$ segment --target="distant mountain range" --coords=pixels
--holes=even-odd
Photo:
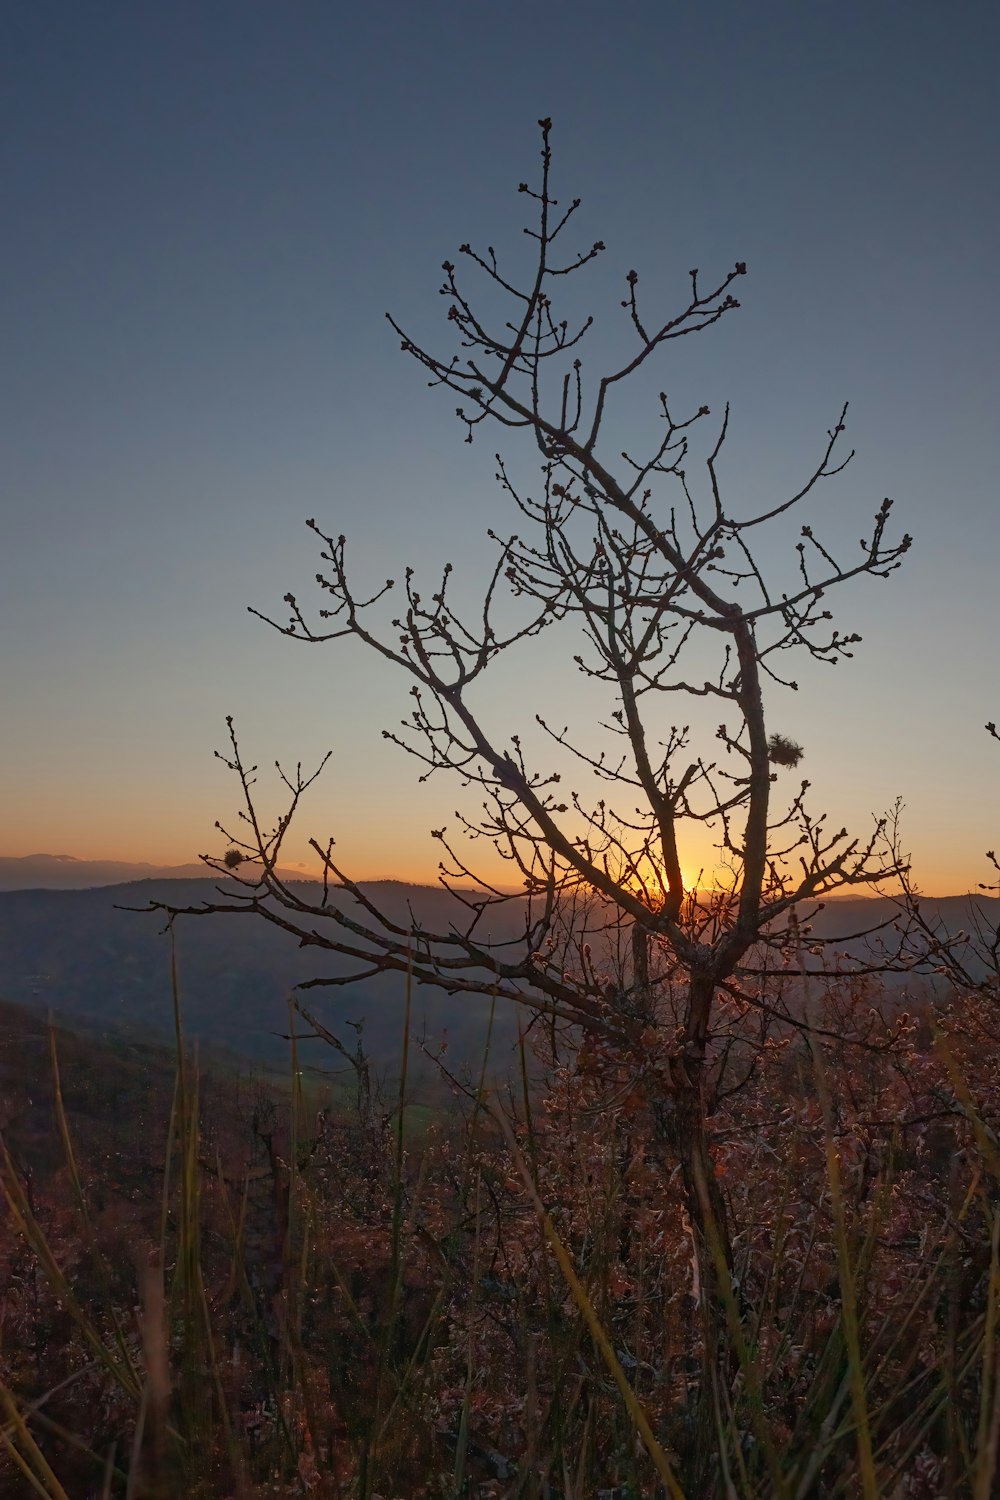
[[[19,857],[0,856],[0,891],[35,889],[84,889],[150,879],[200,879],[211,878],[216,873],[200,862],[171,866],[109,860],[82,860],[69,855],[40,854]],[[284,878],[300,880],[304,878],[302,871],[282,871]]]
[[[169,1034],[173,1027],[170,942],[162,914],[132,911],[156,900],[184,906],[211,900],[214,892],[201,880],[145,880],[88,889],[34,889],[0,892],[0,999],[17,1003],[135,1034]],[[288,1056],[288,996],[297,983],[317,975],[350,973],[357,965],[334,954],[301,949],[289,935],[257,918],[223,914],[179,919],[175,926],[180,998],[186,1033],[211,1045],[263,1061],[280,1063]],[[401,1055],[405,1010],[405,978],[384,973],[341,988],[308,990],[303,998],[310,1010],[352,1050],[358,1037],[350,1021],[364,1022],[364,1049],[378,1068],[391,1071]],[[447,1037],[449,1061],[458,1066],[475,1063],[481,1054],[490,1002],[474,997],[450,997],[432,988],[416,989],[412,998],[411,1030],[435,1050]],[[418,923],[438,929],[455,920],[455,901],[443,889],[386,882],[369,886],[387,910],[405,923],[411,907]],[[505,1006],[496,1026],[498,1048],[507,1048],[507,1061],[497,1057],[498,1071],[507,1072],[510,1048],[517,1036],[517,1017]],[[302,1048],[308,1060],[341,1070],[346,1061],[320,1043]]]
[[[143,880],[91,888],[18,889],[0,892],[0,999],[125,1032],[170,1034],[173,1026],[170,941],[161,915],[132,911],[156,900],[179,906],[198,904],[213,897],[201,867],[196,878]],[[175,925],[181,1007],[187,1032],[209,1044],[264,1061],[278,1062],[287,1057],[288,998],[295,985],[318,975],[348,975],[357,964],[317,948],[303,949],[283,931],[254,916],[218,915],[181,918]],[[400,974],[378,974],[342,987],[307,989],[304,1003],[352,1049],[358,1034],[348,1022],[363,1022],[365,1047],[375,1066],[390,1072],[399,1062],[404,1027],[405,981]],[[450,1064],[475,1066],[481,1055],[489,1006],[486,997],[447,995],[431,987],[415,987],[410,1029],[434,1049],[446,1035]],[[814,937],[836,938],[828,957],[857,963],[871,957],[864,934],[895,915],[893,904],[886,898],[845,898],[829,904],[812,922]],[[439,887],[376,881],[365,888],[392,919],[441,932],[457,919],[455,900]],[[926,899],[925,914],[949,933],[973,930],[971,897]],[[507,1073],[522,1014],[504,1005],[497,1014],[493,1061],[498,1072]],[[340,1070],[345,1060],[318,1042],[303,1047],[307,1060]],[[987,921],[997,924],[1000,901],[983,897],[976,902]],[[517,911],[508,907],[502,934],[494,921],[493,937],[516,935]],[[36,869],[35,861],[5,861],[5,876],[13,865]],[[903,975],[889,978],[894,987],[908,983]],[[85,862],[70,861],[69,875]]]

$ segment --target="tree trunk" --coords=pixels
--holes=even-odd
[[[702,1061],[679,1056],[672,1059],[668,1079],[664,1079],[660,1097],[653,1102],[657,1144],[673,1157],[680,1168],[684,1189],[685,1203],[698,1244],[700,1277],[703,1302],[707,1288],[717,1284],[717,1262],[721,1259],[730,1275],[733,1265],[728,1210],[718,1182],[706,1132],[703,1090],[703,1066]]]
[[[692,975],[686,1032],[688,1048],[670,1059],[668,1076],[663,1077],[659,1097],[653,1101],[655,1137],[668,1172],[680,1167],[685,1203],[694,1236],[698,1284],[697,1295],[702,1339],[700,1388],[694,1414],[693,1455],[705,1461],[716,1447],[713,1393],[717,1379],[728,1385],[736,1371],[727,1322],[726,1299],[732,1285],[733,1256],[727,1207],[717,1179],[706,1130],[704,1087],[704,1065],[709,1013],[715,987],[706,975]],[[691,1483],[706,1477],[691,1474]]]

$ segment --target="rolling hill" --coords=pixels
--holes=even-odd
[[[171,950],[162,915],[123,909],[144,907],[153,899],[177,905],[198,904],[213,895],[204,880],[156,879],[85,889],[0,891],[0,998],[128,1034],[173,1032]],[[260,1061],[281,1062],[287,1055],[288,997],[294,986],[317,975],[348,975],[351,961],[314,949],[302,950],[288,934],[254,917],[220,914],[202,918],[182,917],[175,925],[180,997],[186,1032],[208,1045]],[[357,1034],[348,1022],[363,1022],[365,1049],[378,1068],[391,1071],[399,1059],[404,1024],[405,980],[398,974],[378,974],[340,988],[308,990],[305,1003],[353,1050]],[[411,1032],[424,1037],[432,1051],[447,1036],[450,1064],[473,1065],[481,1055],[489,1002],[477,996],[450,996],[429,987],[414,988]],[[893,916],[892,902],[881,898],[832,901],[812,922],[816,936],[843,939],[832,948],[848,966],[868,956],[868,940],[860,935]],[[442,889],[382,881],[368,888],[389,913],[405,922],[410,909],[419,924],[440,930],[456,918],[453,900]],[[971,927],[971,897],[952,897],[926,901],[926,914],[952,933]],[[498,1013],[495,1065],[506,1073],[519,1019],[509,1006]],[[306,1048],[308,1058],[338,1068],[343,1061],[317,1042]],[[996,925],[998,901],[978,897],[980,907]],[[903,985],[906,976],[890,976],[889,983]]]

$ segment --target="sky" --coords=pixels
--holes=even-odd
[[[671,346],[655,379],[685,406],[733,407],[722,477],[736,514],[784,494],[808,471],[845,399],[856,459],[808,515],[828,543],[852,548],[885,495],[915,544],[899,573],[844,588],[836,622],[864,637],[850,663],[798,667],[799,694],[773,689],[768,722],[802,744],[815,805],[860,834],[899,797],[917,880],[931,894],[964,891],[990,874],[983,852],[1000,838],[1000,754],[982,726],[999,715],[1000,548],[994,446],[1000,368],[995,284],[1000,136],[994,90],[1000,14],[993,3],[912,0],[606,3],[548,0],[504,4],[231,0],[162,4],[24,0],[2,8],[0,473],[0,854],[49,853],[179,863],[222,848],[214,821],[231,822],[239,797],[219,760],[229,713],[260,772],[262,802],[280,813],[268,767],[333,756],[304,807],[287,863],[308,862],[307,836],[335,837],[342,862],[356,877],[434,878],[438,851],[427,830],[453,824],[461,787],[416,780],[414,765],[380,735],[408,711],[408,684],[353,646],[297,646],[247,613],[248,604],[280,615],[289,588],[306,600],[318,563],[306,516],[347,537],[359,579],[434,573],[447,559],[470,600],[494,560],[486,530],[515,528],[493,479],[495,436],[467,447],[449,401],[404,356],[383,315],[447,349],[439,265],[468,239],[524,262],[522,181],[536,174],[539,116],[553,117],[555,192],[581,197],[579,240],[607,242],[584,293],[599,318],[595,359],[621,334],[622,277],[633,265],[663,307],[682,304],[689,266],[721,271],[745,259],[740,311],[707,334]],[[487,708],[514,729],[557,703],[585,743],[593,710],[565,657],[545,646],[498,670]],[[655,429],[643,390],[618,415],[629,440]],[[783,567],[798,526],[766,549],[765,565]],[[712,857],[698,842],[681,850],[688,872]]]

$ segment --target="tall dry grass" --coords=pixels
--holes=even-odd
[[[705,1368],[697,1249],[670,1164],[657,1159],[642,1080],[623,1058],[566,1045],[544,1057],[545,1083],[531,1082],[525,1055],[514,1083],[498,1087],[488,1047],[475,1078],[442,1073],[450,1102],[420,1103],[409,1080],[409,1002],[396,1087],[383,1093],[358,1066],[354,1100],[327,1101],[303,1061],[302,1017],[291,1011],[288,1087],[258,1091],[240,1113],[185,1045],[176,987],[177,1068],[158,1191],[128,1205],[98,1161],[81,1159],[66,1106],[54,1033],[49,1062],[64,1169],[50,1184],[32,1183],[4,1144],[4,1337],[0,1352],[3,1494],[84,1497],[442,1496],[694,1497],[988,1497],[997,1492],[1000,1431],[1000,1153],[997,1146],[998,1059],[989,1000],[968,997],[930,1017],[872,1028],[866,993],[809,996],[814,1020],[836,1019],[843,1043],[809,1034],[772,1038],[743,1087],[721,1100],[711,1121],[716,1172],[727,1202],[736,1264],[732,1279],[708,1214],[708,1253],[717,1255],[729,1359]],[[852,1008],[864,1007],[866,1047],[851,1047]],[[133,1254],[123,1265],[122,1222]]]

